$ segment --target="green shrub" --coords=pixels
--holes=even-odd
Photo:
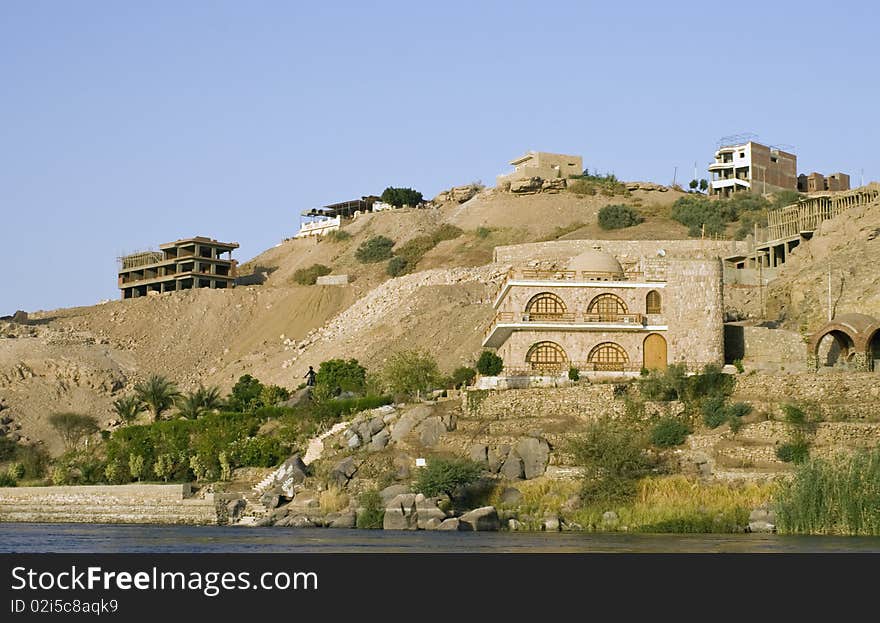
[[[475,378],[477,373],[475,369],[470,367],[460,367],[455,369],[450,377],[449,384],[454,388],[458,388],[472,384]]]
[[[363,263],[377,263],[389,259],[392,254],[392,248],[395,243],[385,236],[375,236],[361,243],[355,253],[356,259]]]
[[[76,447],[82,439],[98,431],[99,429],[96,419],[89,415],[67,412],[51,414],[48,419],[49,423],[56,431],[60,436],[66,449],[70,450]]]
[[[26,472],[24,464],[20,462],[15,462],[10,464],[7,470],[8,475],[16,481],[20,480],[24,477]]]
[[[15,455],[17,446],[16,442],[6,436],[0,435],[0,462],[12,459]]]
[[[407,205],[412,207],[416,207],[423,202],[423,197],[421,193],[410,188],[402,188],[388,187],[383,192],[381,196],[381,201],[389,204],[397,208]]]
[[[17,479],[7,472],[0,472],[0,487],[17,487]]]
[[[692,431],[690,427],[683,419],[669,416],[661,418],[653,427],[651,431],[651,441],[655,446],[662,447],[670,447],[681,445]]]
[[[352,238],[351,234],[344,230],[339,229],[328,232],[325,236],[326,239],[332,242],[342,242],[347,241]]]
[[[422,257],[442,241],[454,239],[462,235],[463,231],[454,225],[444,224],[431,234],[413,237],[394,252],[396,257],[401,259],[406,263],[394,268],[396,270],[408,270],[416,266]],[[393,276],[397,276],[392,271],[391,263],[390,262],[388,272]]]
[[[720,201],[713,201],[701,196],[690,195],[685,197],[681,197],[674,202],[671,211],[671,218],[681,223],[689,228],[689,235],[693,237],[700,236],[705,225],[705,235],[718,235],[723,234],[727,223],[732,219],[727,219],[719,208]]]
[[[366,378],[366,369],[354,358],[346,360],[342,359],[333,359],[322,362],[315,377],[316,387],[324,387],[328,388],[330,395],[335,396],[343,392],[353,392],[359,394],[365,392]]]
[[[744,372],[744,366],[742,360],[743,359],[737,359],[733,361],[733,364],[737,371],[740,374]]]
[[[225,454],[228,465],[239,467],[274,467],[283,459],[288,456],[279,439],[267,436],[257,436],[238,439],[230,444],[228,453],[218,453],[221,455]],[[224,471],[222,463],[217,456],[221,471]]]
[[[477,480],[483,472],[481,465],[469,459],[445,459],[437,458],[429,460],[426,466],[419,469],[414,484],[414,490],[423,494],[427,497],[435,497],[445,493],[452,500],[457,489],[468,486]]]
[[[476,363],[477,370],[481,375],[488,376],[495,376],[501,373],[503,369],[503,359],[496,354],[485,349],[481,354]]]
[[[486,239],[491,233],[492,229],[485,227],[480,226],[476,229],[475,233],[478,238],[482,239]]]
[[[713,429],[718,427],[728,421],[728,413],[726,405],[726,397],[719,394],[711,396],[704,401],[701,408],[704,423],[708,428]]]
[[[568,371],[568,377],[570,381],[576,382],[580,380],[580,376],[579,371],[577,367],[571,366]]]
[[[682,364],[672,364],[662,371],[655,370],[647,371],[637,380],[641,396],[647,400],[658,401],[671,401],[685,398],[685,389],[688,381],[686,365]]]
[[[325,401],[319,405],[313,405],[313,415],[320,420],[338,420],[341,416],[345,416],[393,403],[393,397],[386,395],[378,396],[372,395],[362,397],[349,399],[335,399]]]
[[[396,277],[406,273],[409,267],[407,260],[402,257],[397,256],[390,258],[386,271],[389,276]]]
[[[809,457],[809,445],[805,440],[801,439],[783,444],[777,447],[776,451],[776,455],[781,461],[789,463],[800,464],[804,463]]]
[[[361,509],[357,516],[356,523],[356,527],[360,529],[381,529],[383,524],[385,509],[379,492],[373,489],[364,491],[359,498]]]
[[[432,235],[435,245],[443,241],[456,239],[464,233],[459,227],[444,222]]]
[[[227,406],[231,411],[244,412],[250,411],[260,406],[260,398],[262,394],[264,386],[259,380],[248,374],[241,376],[233,387],[231,393],[227,399]]]
[[[383,370],[383,376],[387,387],[392,394],[397,395],[411,396],[419,392],[425,392],[433,387],[440,377],[436,361],[430,354],[424,351],[412,350],[395,352],[390,356]]]
[[[34,480],[39,479],[44,477],[50,458],[46,450],[39,446],[35,445],[20,445],[16,447],[15,456],[15,460],[23,465],[25,472],[23,478]]]
[[[330,274],[333,270],[329,267],[321,264],[314,264],[307,268],[302,268],[295,271],[293,275],[293,280],[297,283],[303,285],[314,285],[316,282],[318,277]]]
[[[641,224],[644,220],[634,208],[624,205],[609,205],[600,209],[598,213],[598,222],[601,228],[606,230],[619,229]]]

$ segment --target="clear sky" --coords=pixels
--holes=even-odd
[[[300,210],[382,191],[388,185],[415,187],[429,198],[444,188],[479,180],[491,185],[511,159],[530,149],[583,155],[585,166],[632,180],[668,182],[690,180],[696,161],[702,177],[720,136],[753,131],[766,143],[794,145],[801,171],[848,171],[855,183],[880,179],[880,91],[877,28],[880,6],[873,1],[803,2],[456,2],[80,1],[1,0],[0,19],[0,314],[90,304],[116,296],[116,256],[198,234],[242,244],[235,256],[243,262],[298,230]]]

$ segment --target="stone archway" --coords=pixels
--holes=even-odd
[[[868,337],[867,344],[867,349],[868,369],[876,372],[880,372],[880,328],[878,328]]]

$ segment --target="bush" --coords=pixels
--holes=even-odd
[[[393,403],[393,397],[385,395],[381,396],[372,395],[358,398],[328,400],[318,405],[313,406],[313,414],[320,420],[336,420],[345,415],[349,415]]]
[[[385,511],[383,502],[378,491],[372,489],[363,492],[358,499],[361,509],[356,518],[356,527],[360,529],[382,529]]]
[[[481,465],[468,459],[438,459],[430,459],[426,466],[418,471],[414,485],[414,490],[423,494],[427,497],[435,497],[445,493],[452,500],[457,489],[468,486],[477,480],[483,471]]]
[[[392,274],[392,267],[390,262],[388,273],[396,276],[416,266],[423,256],[442,241],[454,239],[462,235],[463,231],[454,225],[444,224],[431,234],[414,237],[399,248],[395,253],[396,257],[402,259],[406,264],[401,263],[395,266],[395,270],[400,270],[396,274]]]
[[[671,401],[685,398],[685,391],[688,381],[686,365],[682,364],[672,364],[662,371],[655,370],[649,371],[638,380],[639,389],[643,398],[654,401]]]
[[[635,430],[630,423],[604,418],[588,424],[586,432],[583,436],[570,442],[569,448],[578,463],[584,467],[584,478],[582,488],[583,497],[587,500],[604,503],[620,502],[629,499],[636,493],[636,481],[648,472],[652,464],[645,452],[646,442],[641,431]]]
[[[396,277],[406,273],[409,265],[405,258],[397,256],[390,259],[386,271],[389,276]]]
[[[624,228],[636,225],[643,222],[644,218],[640,216],[638,212],[629,206],[621,205],[609,205],[600,209],[598,213],[598,223],[602,229],[608,230]]]
[[[495,376],[501,373],[503,369],[503,359],[496,354],[488,350],[484,350],[478,359],[476,365],[477,370],[481,375],[488,376]]]
[[[776,455],[781,461],[789,463],[800,464],[806,462],[809,457],[809,445],[806,440],[802,440],[792,441],[778,446],[776,450]]]
[[[341,229],[328,232],[325,237],[330,241],[335,242],[339,242],[348,241],[352,237],[350,233]]]
[[[376,263],[390,258],[392,254],[392,248],[395,243],[385,236],[375,236],[361,243],[355,253],[356,259],[363,263]]]
[[[24,464],[20,462],[15,462],[10,464],[7,470],[8,475],[16,481],[20,480],[24,477],[26,472]]]
[[[17,487],[17,479],[7,472],[0,472],[0,487]]]
[[[318,277],[329,274],[333,271],[330,267],[320,264],[314,264],[310,267],[296,270],[293,275],[293,280],[297,283],[303,285],[314,285],[316,282]]]
[[[744,367],[743,363],[741,359],[737,359],[733,361],[733,364],[737,371],[740,374],[744,372]]]
[[[485,227],[480,226],[475,231],[476,236],[481,239],[486,239],[491,233],[492,229]]]
[[[397,208],[407,205],[413,207],[417,206],[423,202],[423,197],[421,193],[410,188],[400,188],[388,187],[383,192],[381,196],[381,201],[389,204]]]
[[[651,441],[655,446],[662,447],[671,447],[681,445],[692,431],[690,427],[685,421],[680,418],[674,417],[663,417],[654,426],[651,431]]]
[[[574,382],[578,382],[580,378],[579,369],[573,366],[568,369],[568,379]]]
[[[261,436],[238,439],[229,445],[229,451],[227,455],[229,464],[238,467],[274,467],[283,459],[288,456],[277,437]]]
[[[257,379],[248,374],[241,376],[233,387],[231,392],[227,400],[227,406],[230,410],[238,412],[246,412],[251,411],[262,405],[260,400],[264,387],[262,383]]]
[[[49,423],[56,431],[60,435],[65,446],[68,450],[75,448],[83,438],[96,432],[99,430],[97,421],[94,417],[87,415],[68,412],[50,414],[48,419]]]
[[[470,367],[460,367],[455,369],[450,377],[449,381],[453,388],[460,388],[472,384],[477,375],[476,370]]]
[[[685,197],[681,197],[672,204],[671,218],[681,223],[689,228],[689,235],[693,237],[701,236],[705,224],[705,235],[723,235],[727,222],[734,219],[725,218],[720,209],[720,201],[713,201],[704,197],[690,195]]]
[[[383,370],[383,374],[386,385],[393,394],[411,396],[419,392],[425,392],[432,388],[440,376],[436,361],[429,353],[422,351],[411,350],[397,352],[391,355]]]
[[[351,392],[359,394],[365,392],[366,376],[366,369],[354,358],[346,360],[342,359],[333,359],[322,362],[315,377],[316,387],[326,387],[331,396],[336,396],[343,392]]]

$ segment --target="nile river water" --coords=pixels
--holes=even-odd
[[[581,553],[619,552],[650,553],[700,552],[880,552],[880,537],[816,537],[738,534],[728,535],[671,535],[572,533],[523,533],[405,532],[374,530],[307,529],[181,526],[74,524],[0,524],[0,553],[96,553],[115,552],[194,553],[373,552],[463,552],[486,553],[502,552]]]

